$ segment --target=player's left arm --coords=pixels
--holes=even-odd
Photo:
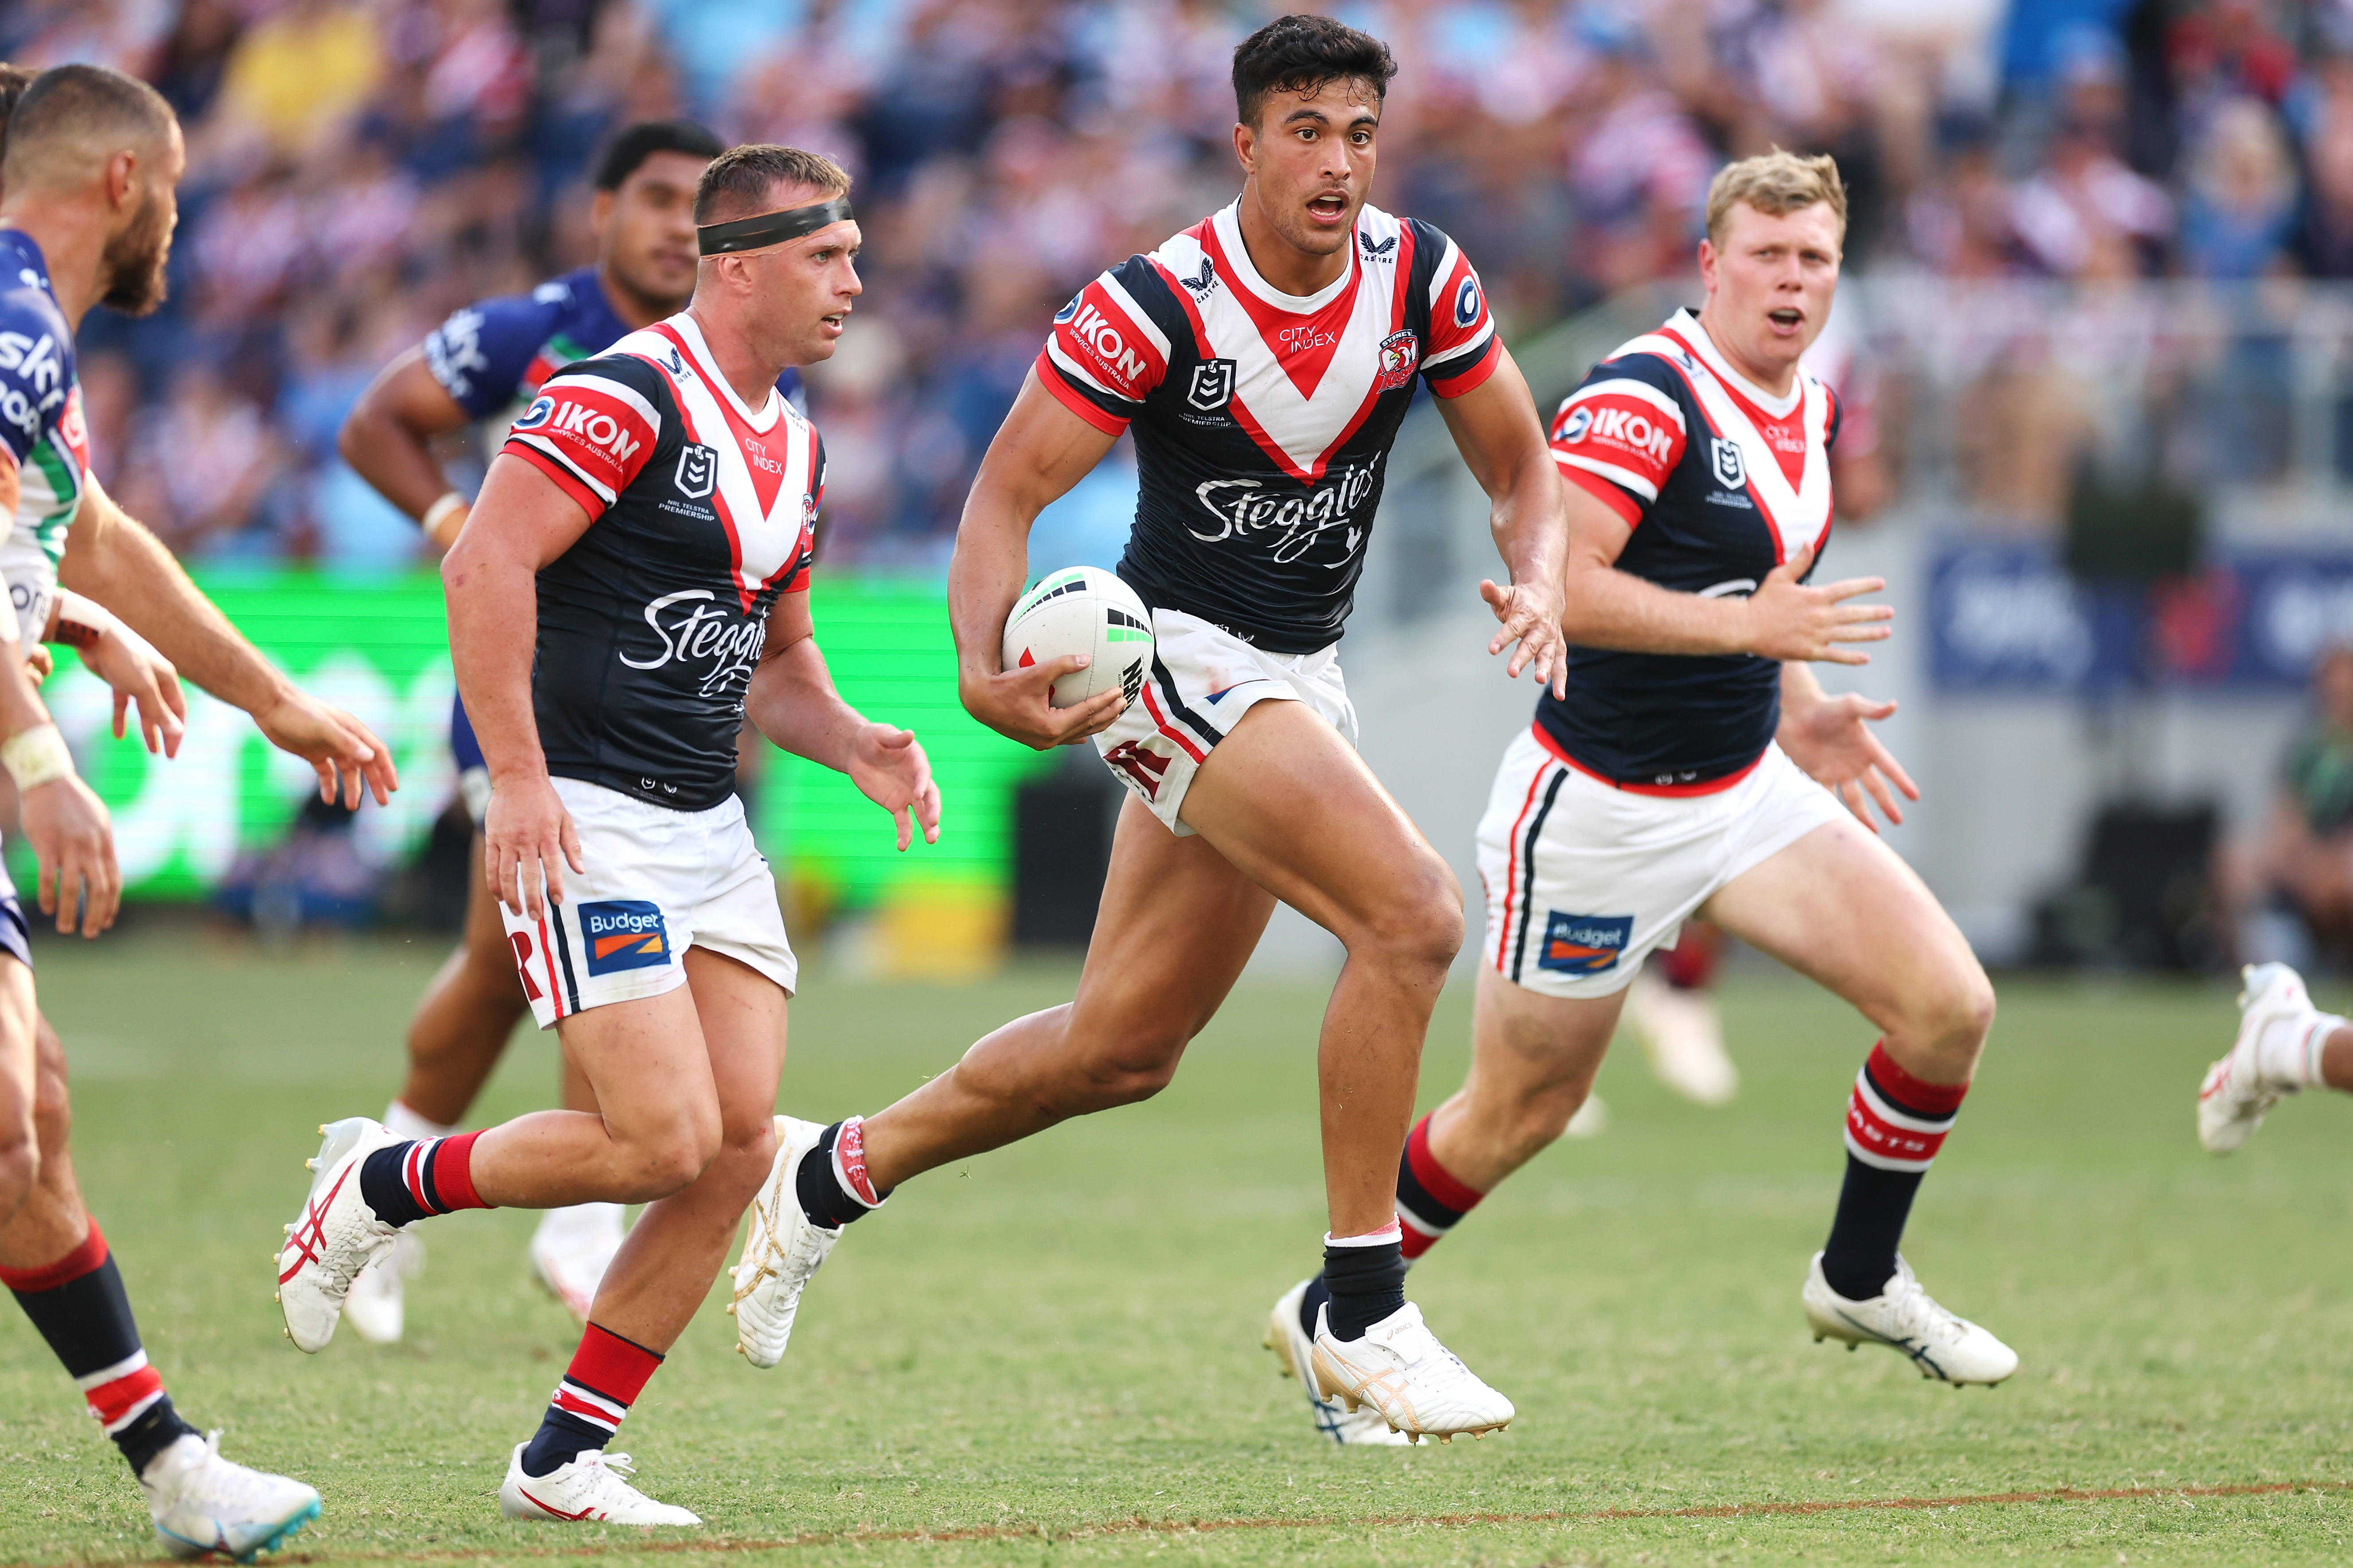
[[[1868,804],[1873,801],[1891,826],[1905,820],[1895,795],[1915,802],[1921,791],[1870,727],[1896,712],[1895,701],[1877,702],[1852,692],[1833,697],[1824,692],[1810,664],[1786,660],[1781,667],[1781,712],[1776,740],[1801,771],[1833,791],[1862,824],[1876,832]]]
[[[1482,580],[1481,593],[1502,625],[1489,646],[1491,655],[1518,643],[1506,669],[1513,679],[1530,667],[1538,681],[1552,683],[1556,696],[1565,694],[1566,663],[1562,658],[1567,525],[1561,482],[1528,385],[1507,351],[1497,345],[1498,363],[1476,387],[1459,395],[1436,400],[1469,469],[1491,499],[1491,527],[1499,552],[1509,567],[1509,587]]]
[[[60,584],[110,610],[198,688],[249,714],[270,743],[311,763],[319,775],[322,799],[357,807],[364,785],[382,805],[398,783],[389,749],[361,721],[301,690],[259,652],[198,589],[171,553],[146,528],[120,509],[91,475],[58,567]]]
[[[897,826],[897,848],[906,851],[918,826],[928,845],[938,841],[942,801],[925,753],[912,731],[869,721],[839,696],[816,639],[807,591],[780,594],[771,612],[762,652],[745,694],[746,713],[756,729],[777,747],[848,774],[868,797],[890,812]]]

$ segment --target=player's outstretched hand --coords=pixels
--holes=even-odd
[[[1894,714],[1894,701],[1878,702],[1852,693],[1824,697],[1800,712],[1787,712],[1778,739],[1793,762],[1810,777],[1833,790],[1862,824],[1877,833],[1870,807],[1873,802],[1890,825],[1900,825],[1905,817],[1895,796],[1918,801],[1921,791],[1869,727]]]
[[[585,862],[575,826],[548,776],[543,772],[534,778],[496,781],[484,824],[486,873],[496,896],[508,910],[536,921],[543,915],[546,904],[565,901],[563,869],[567,865],[575,873],[585,873]]]
[[[1502,625],[1488,647],[1491,657],[1517,643],[1507,667],[1507,678],[1516,679],[1524,668],[1531,668],[1539,684],[1551,684],[1556,697],[1564,697],[1566,681],[1565,639],[1561,627],[1566,607],[1564,590],[1557,584],[1545,585],[1516,584],[1506,588],[1483,579],[1479,591]]]
[[[322,801],[332,803],[341,795],[346,809],[357,808],[364,783],[380,806],[387,803],[389,794],[399,786],[390,750],[356,718],[290,686],[274,707],[252,716],[266,738],[274,745],[311,763],[318,773]]]
[[[82,663],[113,689],[112,733],[118,741],[125,736],[128,708],[136,701],[142,731],[148,752],[175,758],[184,732],[187,704],[174,667],[148,642],[119,620],[79,651]]]
[[[93,938],[113,924],[121,898],[121,879],[107,808],[79,777],[69,773],[24,793],[20,805],[24,834],[35,851],[38,867],[37,899],[41,911],[55,915],[58,932]]]
[[[870,722],[854,738],[848,773],[868,798],[890,812],[897,826],[897,847],[902,853],[911,847],[914,828],[920,826],[926,844],[938,842],[942,799],[925,754],[912,731]]]
[[[1088,739],[1113,722],[1126,705],[1123,692],[1113,689],[1067,709],[1055,710],[1050,703],[1051,683],[1065,675],[1086,668],[1091,661],[1085,655],[1068,655],[961,684],[960,696],[968,712],[993,730],[1040,752]]]
[[[1885,588],[1883,578],[1848,579],[1820,586],[1808,586],[1800,581],[1812,563],[1814,552],[1804,548],[1772,571],[1744,605],[1748,625],[1747,651],[1775,660],[1826,661],[1852,665],[1868,664],[1868,655],[1841,644],[1885,640],[1893,608],[1880,605],[1850,605],[1847,600]]]

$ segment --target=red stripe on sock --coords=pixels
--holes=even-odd
[[[1430,1148],[1429,1134],[1430,1117],[1426,1115],[1412,1127],[1406,1146],[1407,1160],[1415,1178],[1431,1196],[1449,1209],[1466,1214],[1482,1200],[1484,1194],[1472,1190],[1445,1170]]]
[[[592,1322],[587,1327],[565,1375],[577,1383],[624,1405],[633,1405],[664,1357]]]
[[[1408,1263],[1418,1259],[1440,1239],[1440,1236],[1424,1233],[1409,1225],[1403,1227],[1401,1238],[1401,1255]]]
[[[1859,1085],[1851,1094],[1847,1123],[1848,1135],[1856,1146],[1882,1158],[1923,1169],[1937,1155],[1947,1134],[1942,1131],[1924,1132],[1895,1126],[1878,1115],[1868,1104]]]
[[[161,1393],[164,1386],[159,1373],[151,1365],[86,1392],[85,1396],[94,1415],[109,1427],[128,1415],[142,1401]]]
[[[475,1142],[482,1134],[480,1131],[445,1138],[439,1142],[431,1163],[432,1206],[443,1211],[493,1207],[478,1194],[470,1173],[470,1157]]]
[[[88,1232],[82,1241],[62,1258],[48,1265],[29,1268],[10,1268],[0,1266],[0,1284],[16,1294],[30,1294],[58,1289],[99,1268],[107,1259],[110,1251],[95,1217],[90,1217]]]
[[[862,1144],[862,1118],[853,1117],[844,1121],[836,1139],[834,1156],[838,1172],[849,1191],[868,1207],[878,1207],[881,1202],[865,1165]]]
[[[1886,1051],[1883,1040],[1875,1044],[1867,1062],[1869,1073],[1885,1094],[1904,1108],[1926,1117],[1947,1116],[1956,1112],[1968,1091],[1969,1084],[1949,1085],[1930,1084],[1911,1075]]]

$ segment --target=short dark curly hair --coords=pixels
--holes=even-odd
[[[1399,68],[1386,43],[1324,16],[1295,14],[1280,17],[1247,37],[1235,50],[1232,73],[1239,121],[1256,127],[1268,96],[1278,91],[1310,94],[1332,80],[1365,80],[1380,99]]]

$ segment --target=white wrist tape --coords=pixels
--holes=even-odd
[[[55,722],[42,722],[21,731],[0,743],[0,766],[5,766],[21,794],[58,778],[75,773],[73,759]]]
[[[421,528],[427,537],[442,543],[441,528],[452,516],[465,510],[469,504],[458,491],[452,489],[436,500],[421,519]]]

